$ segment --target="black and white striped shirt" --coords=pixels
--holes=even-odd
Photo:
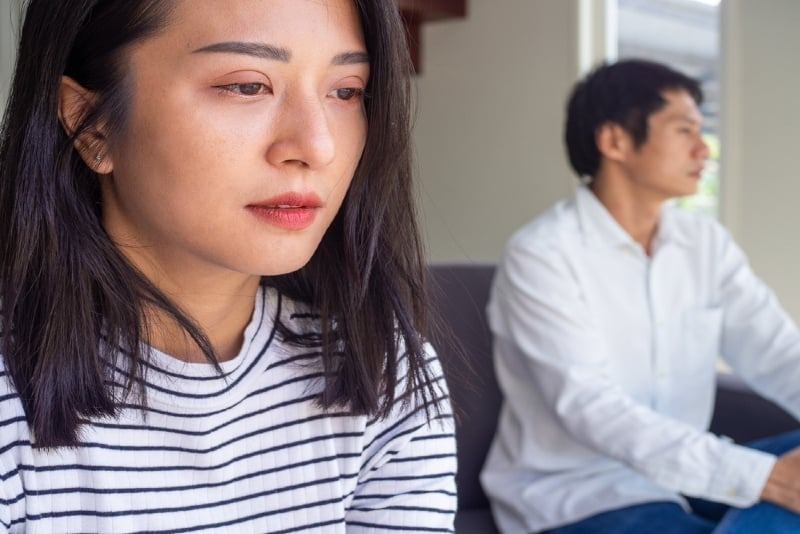
[[[438,360],[431,358],[432,371],[441,385],[443,416],[428,423],[424,410],[398,404],[389,418],[379,420],[321,410],[312,400],[321,387],[320,372],[310,356],[282,343],[274,334],[277,313],[287,325],[303,319],[293,303],[269,289],[260,292],[239,356],[222,364],[222,376],[209,365],[184,363],[155,351],[146,376],[149,407],[126,406],[117,418],[93,420],[84,427],[80,447],[44,451],[34,448],[19,398],[0,366],[0,532],[186,532],[193,531],[278,532],[325,532],[386,531],[451,532],[456,504],[454,477],[456,467],[453,423]]]

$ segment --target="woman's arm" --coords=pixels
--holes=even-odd
[[[399,402],[390,418],[372,422],[367,431],[367,441],[363,451],[359,481],[346,518],[348,531],[386,531],[397,530],[423,532],[452,532],[456,508],[456,491],[455,487],[456,457],[454,423],[446,387],[440,366],[434,356],[430,361],[431,375],[437,386],[439,415],[432,406],[429,420],[424,407],[405,406]]]

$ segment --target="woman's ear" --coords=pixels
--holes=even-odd
[[[83,87],[71,77],[62,76],[59,93],[59,106],[58,110],[59,120],[67,135],[71,137],[75,134],[81,122],[91,111],[96,101],[96,95]],[[109,152],[107,139],[101,129],[91,128],[79,133],[74,140],[74,146],[87,166],[99,174],[110,174],[113,170],[113,162]]]
[[[606,122],[596,129],[595,136],[595,140],[598,150],[603,157],[613,161],[624,161],[633,148],[633,141],[631,136],[623,127],[618,124],[610,122]]]

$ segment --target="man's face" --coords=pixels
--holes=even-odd
[[[701,138],[702,117],[696,103],[689,93],[683,90],[673,90],[662,93],[667,104],[648,118],[648,131],[646,141],[640,146],[632,150],[623,162],[627,174],[635,187],[660,201],[693,194],[696,192],[705,161],[709,155],[708,147]]]

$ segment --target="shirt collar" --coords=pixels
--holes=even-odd
[[[657,232],[656,238],[660,244],[669,243],[673,243],[689,247],[692,243],[690,232],[687,228],[684,219],[683,222],[679,216],[681,208],[671,205],[665,205],[662,209]]]
[[[630,245],[639,246],[627,232],[623,229],[606,208],[597,198],[587,185],[579,185],[576,194],[576,203],[577,211],[585,244],[599,247],[629,244]],[[668,243],[674,243],[686,246],[691,245],[691,240],[683,226],[677,218],[675,211],[680,208],[670,206],[663,206],[654,242],[656,248]]]
[[[576,193],[576,207],[583,237],[585,244],[589,246],[600,247],[628,244],[636,244],[632,238],[617,222],[586,184],[579,186]]]

